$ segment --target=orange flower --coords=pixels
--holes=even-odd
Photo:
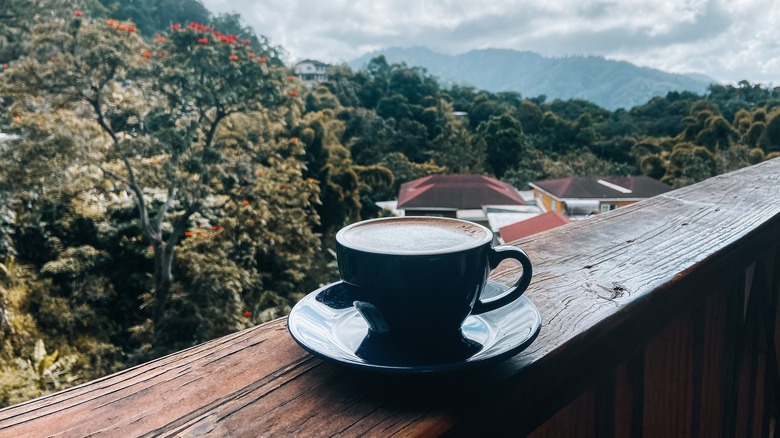
[[[77,17],[81,17],[83,16],[83,12],[80,10],[76,10],[75,12],[74,10],[74,15]]]
[[[245,311],[244,313],[243,311],[243,316],[247,318],[251,318],[253,314],[251,311]]]
[[[317,181],[315,179],[311,178],[307,178],[307,180],[306,180],[308,184],[313,184]]]
[[[196,41],[200,44],[206,44],[208,43],[208,39],[206,38],[200,38]]]
[[[231,55],[229,58],[229,60],[234,62],[237,61],[238,61],[239,57],[236,55]]]
[[[295,79],[295,76],[291,75],[286,77],[288,78],[287,79],[292,81],[293,80]]]
[[[241,44],[248,45],[250,44],[250,40],[248,39],[243,39]]]
[[[152,53],[147,51],[148,52],[144,52],[142,56],[145,58],[149,58],[152,57]]]
[[[297,91],[291,91],[290,90],[289,95],[294,97],[299,95],[298,94]]]
[[[290,140],[292,142],[297,142],[298,140],[298,138],[296,137],[291,137]]]
[[[181,28],[181,24],[180,23],[176,23],[169,26],[173,29],[179,29]]]
[[[167,39],[166,38],[158,34],[156,36],[156,40],[159,42],[163,42]]]
[[[14,115],[14,119],[15,121],[19,121],[21,120],[21,116],[17,115],[15,117]]]
[[[211,227],[213,231],[219,231],[223,228],[222,227],[218,225],[214,225]]]
[[[268,60],[264,57],[259,57],[258,60],[259,62],[264,63]]]
[[[243,200],[242,203],[244,205],[249,205],[250,201],[249,203],[249,200]]]
[[[248,52],[248,57],[250,58],[254,58],[255,56],[255,54],[250,52],[249,54]]]
[[[185,237],[190,237],[194,234],[190,231],[185,231],[184,234]]]
[[[113,25],[112,26],[115,24],[115,20],[113,19],[109,19],[105,22],[109,25]]]
[[[137,31],[137,27],[135,26],[127,26],[126,29],[127,30],[131,32],[135,32]]]
[[[6,63],[5,62],[2,66],[3,69],[8,69],[8,64]]]
[[[263,176],[263,172],[259,171],[258,170],[257,175],[258,177],[262,177]]]

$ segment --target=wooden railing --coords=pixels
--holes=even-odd
[[[540,335],[528,349],[506,361],[468,371],[439,375],[401,376],[361,373],[319,360],[300,349],[287,332],[285,318],[236,333],[62,392],[0,410],[0,436],[127,436],[150,435],[272,436],[389,435],[420,436],[449,435],[484,436],[488,433],[516,436],[736,436],[767,436],[775,434],[780,411],[778,361],[780,346],[780,159],[775,159],[581,222],[576,222],[517,242],[535,262],[535,275],[527,295],[541,311],[543,324]],[[514,276],[518,268],[506,267],[495,273],[498,280]]]

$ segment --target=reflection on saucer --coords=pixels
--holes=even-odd
[[[353,301],[350,297],[347,290],[348,284],[341,282],[337,282],[332,285],[323,289],[322,292],[316,295],[316,300],[333,309],[342,309],[351,308],[353,305]]]
[[[462,336],[454,340],[444,340],[421,344],[415,344],[407,342],[399,342],[385,336],[377,335],[369,331],[354,354],[368,363],[385,366],[419,366],[455,363],[467,360],[481,350],[483,346],[478,342],[466,338]]]

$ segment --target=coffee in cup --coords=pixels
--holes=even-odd
[[[469,314],[480,314],[507,305],[521,296],[530,283],[532,272],[531,261],[522,250],[513,246],[492,246],[493,234],[488,228],[472,222],[438,217],[392,217],[359,222],[343,228],[336,235],[339,272],[354,305],[369,325],[369,336],[378,336],[401,343],[422,345],[461,339],[461,326]],[[485,300],[480,299],[490,272],[506,259],[516,259],[522,266],[522,274],[515,284],[500,296]]]

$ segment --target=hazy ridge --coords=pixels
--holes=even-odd
[[[403,63],[424,68],[447,86],[454,84],[465,85],[492,92],[515,91],[526,97],[546,96],[548,100],[577,98],[587,100],[607,109],[629,108],[645,103],[655,96],[664,96],[671,91],[689,91],[702,94],[713,81],[702,75],[685,75],[668,73],[655,69],[637,66],[627,62],[610,60],[595,56],[575,56],[556,58],[548,58],[533,52],[502,49],[479,49],[456,55],[441,54],[423,47],[405,48],[396,47],[368,53],[350,62],[349,66],[355,70],[361,69],[374,57],[384,55],[389,63]]]

